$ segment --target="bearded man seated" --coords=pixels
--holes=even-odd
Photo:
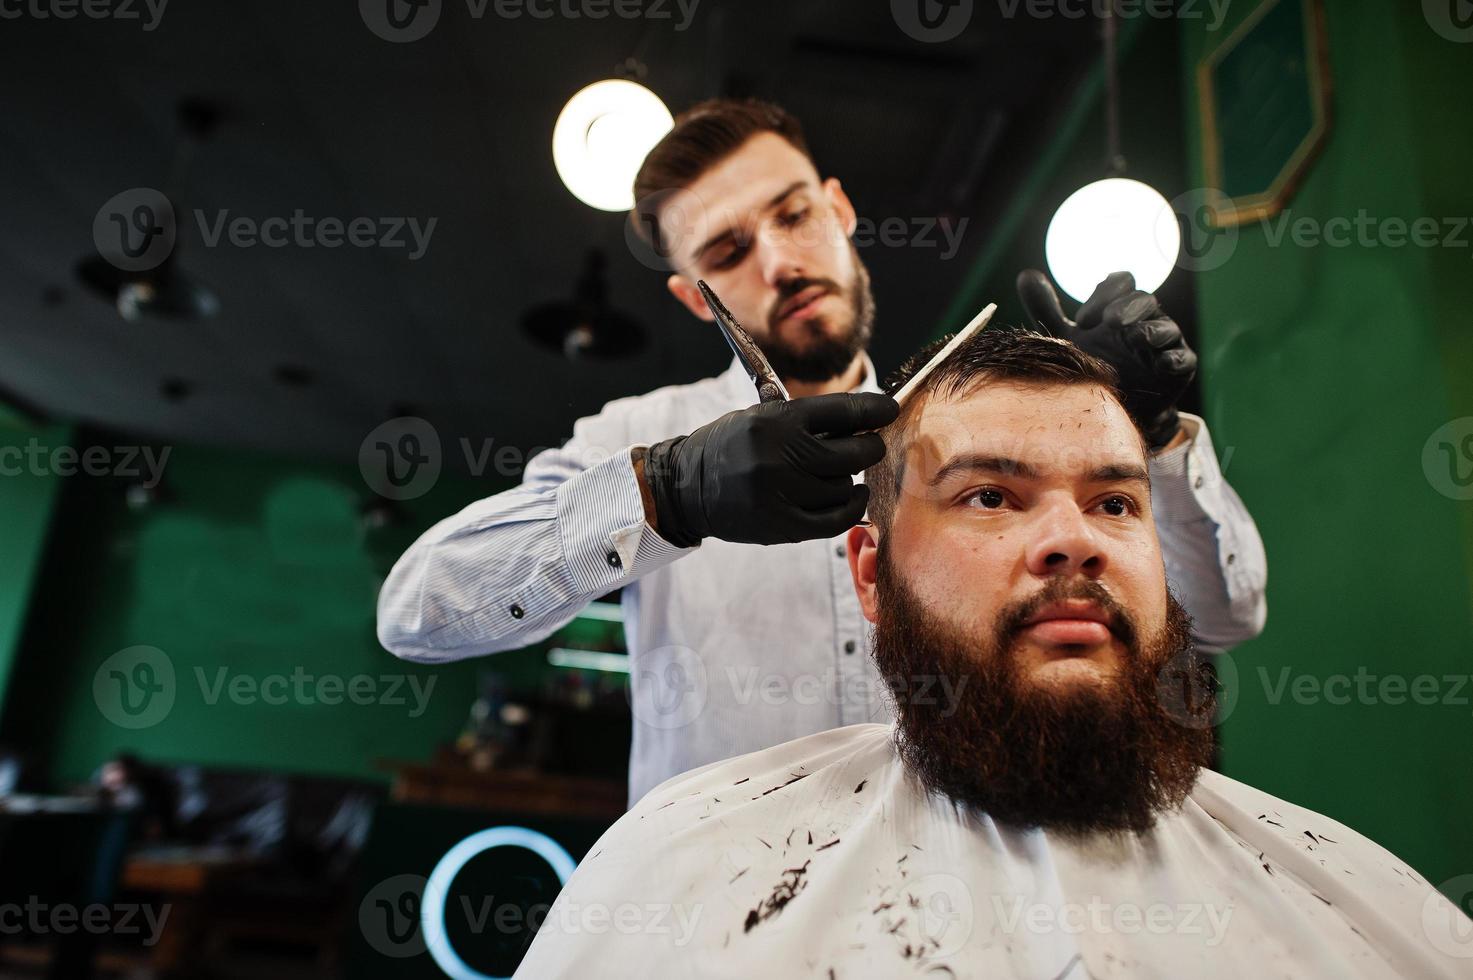
[[[530,948],[519,977],[957,978],[1446,977],[1473,975],[1467,917],[1403,861],[1345,825],[1207,769],[1212,747],[1213,683],[1191,644],[1188,617],[1168,588],[1154,524],[1145,443],[1113,386],[1113,370],[1064,341],[1021,330],[991,329],[974,336],[930,375],[885,432],[886,458],[866,474],[872,523],[848,534],[854,588],[875,631],[874,654],[896,704],[896,724],[848,726],[693,770],[654,789],[600,839],[567,883]]]

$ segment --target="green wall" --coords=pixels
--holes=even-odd
[[[386,779],[373,765],[376,758],[428,759],[437,744],[454,738],[465,724],[479,669],[491,667],[534,682],[544,655],[535,650],[439,667],[406,665],[380,648],[373,629],[377,590],[391,563],[424,527],[495,488],[443,477],[429,495],[407,503],[401,526],[366,530],[358,508],[370,495],[355,467],[316,465],[279,457],[193,447],[173,447],[167,462],[164,500],[140,512],[128,508],[118,479],[68,477],[2,720],[5,740],[40,755],[46,771],[58,785],[84,779],[111,753],[127,748],[157,759]],[[174,674],[174,702],[155,722],[147,712],[124,720],[152,722],[136,729],[117,724],[116,691],[107,675],[114,666],[132,678],[132,665],[105,664],[115,653],[140,645],[161,650]],[[341,679],[342,689],[324,691],[343,703],[321,703],[315,684],[325,674]],[[346,686],[357,674],[374,680],[359,681],[354,704]],[[427,695],[417,717],[414,683]],[[297,696],[296,675],[305,678],[307,697]],[[93,690],[100,670],[103,700],[105,712]],[[267,695],[286,694],[284,704],[266,704]],[[10,525],[11,499],[0,501]]]
[[[1473,685],[1445,678],[1473,674],[1473,505],[1438,493],[1422,465],[1423,446],[1440,425],[1473,414],[1473,231],[1455,248],[1272,244],[1271,227],[1244,226],[1229,259],[1197,277],[1205,410],[1220,454],[1232,453],[1227,476],[1251,506],[1269,553],[1269,617],[1264,636],[1232,653],[1236,701],[1224,724],[1224,769],[1229,775],[1342,820],[1400,855],[1436,884],[1473,870]],[[1291,219],[1348,217],[1451,218],[1473,216],[1468,160],[1473,157],[1473,131],[1464,121],[1473,80],[1473,46],[1443,40],[1423,18],[1420,4],[1328,2],[1328,37],[1334,90],[1334,123],[1328,144],[1291,203]],[[1183,21],[1180,72],[1193,184],[1201,185],[1195,65],[1255,4],[1235,5],[1223,33],[1210,34],[1200,21]],[[1328,704],[1320,686],[1337,674],[1352,678],[1350,704]],[[1418,704],[1394,684],[1412,684],[1420,674],[1437,678]],[[1277,695],[1285,667],[1307,696]]]
[[[42,563],[47,534],[60,481],[46,466],[33,467],[29,461],[35,457],[30,448],[66,443],[68,432],[60,427],[42,427],[0,407],[0,525],[0,704],[5,700],[37,572]]]

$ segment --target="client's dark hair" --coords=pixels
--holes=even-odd
[[[966,394],[982,383],[1002,381],[1035,385],[1096,385],[1109,391],[1124,406],[1116,385],[1118,375],[1112,366],[1066,341],[1022,327],[986,327],[959,347],[923,381],[919,389],[910,396],[897,421],[882,429],[887,451],[883,460],[866,471],[865,482],[870,489],[868,516],[883,529],[889,526],[899,495],[911,427],[918,407],[933,396],[945,397]],[[952,339],[949,334],[917,352],[886,380],[883,389],[893,395]]]

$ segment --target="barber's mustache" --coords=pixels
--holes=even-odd
[[[999,615],[1000,633],[1012,641],[1027,627],[1028,621],[1047,605],[1070,600],[1092,601],[1112,618],[1108,629],[1130,650],[1135,651],[1138,634],[1134,619],[1103,585],[1093,580],[1054,578],[1030,597],[1007,606]]]
[[[769,328],[775,330],[780,321],[780,312],[786,303],[804,290],[816,286],[822,287],[826,294],[839,294],[841,289],[838,283],[829,278],[802,278],[785,281],[780,287],[778,295],[770,308],[767,320]]]

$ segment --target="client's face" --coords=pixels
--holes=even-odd
[[[1083,385],[1024,386],[995,382],[958,398],[929,399],[915,410],[898,503],[872,557],[873,587],[866,588],[859,558],[860,597],[876,626],[875,656],[897,699],[902,757],[928,786],[1007,822],[1075,832],[1145,830],[1159,810],[1181,803],[1211,751],[1210,728],[1179,724],[1158,695],[1158,673],[1173,658],[1190,653],[1189,622],[1168,590],[1151,514],[1146,460],[1134,427],[1117,401],[1101,388]],[[951,704],[926,694],[950,690]]]

